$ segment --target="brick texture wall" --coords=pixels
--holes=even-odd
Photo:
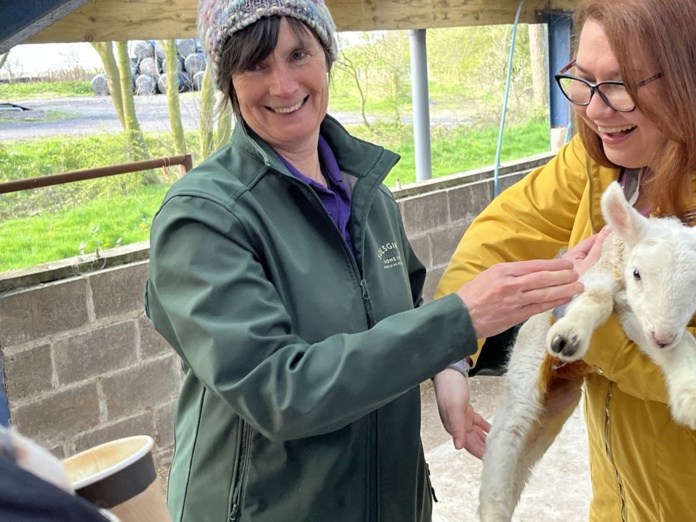
[[[160,468],[170,461],[173,447],[173,422],[176,398],[182,379],[178,358],[167,344],[154,330],[144,313],[144,286],[147,274],[147,244],[116,250],[98,259],[80,258],[22,271],[0,274],[0,352],[3,374],[1,384],[6,392],[11,424],[61,458],[114,439],[137,434],[149,434],[155,439],[155,457]],[[431,299],[437,283],[464,230],[493,197],[493,184],[488,171],[484,170],[431,181],[394,191],[402,209],[406,230],[419,256],[429,270],[424,297]],[[501,168],[500,191],[518,180],[531,168],[548,160],[547,156]]]
[[[136,434],[149,434],[155,439],[156,457],[161,461],[169,460],[173,438],[172,422],[176,397],[182,380],[178,360],[167,344],[155,331],[143,312],[144,298],[143,291],[147,273],[147,260],[74,277],[5,292],[0,298],[0,344],[2,351],[4,378],[12,425],[62,458],[109,440]]]

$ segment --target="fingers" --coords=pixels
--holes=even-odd
[[[505,263],[497,266],[505,266],[509,274],[517,277],[542,271],[554,272],[553,271],[573,270],[573,263],[567,259],[560,258],[562,259],[552,259],[548,260],[540,259],[536,260],[520,261]]]
[[[482,430],[487,434],[490,430],[491,428],[491,424],[477,413],[475,413],[474,423],[474,427],[476,428],[480,428]]]
[[[488,430],[483,429],[479,424],[475,424],[473,428],[467,433],[465,448],[470,454],[477,458],[482,459],[485,453]]]
[[[602,249],[605,242],[611,231],[612,230],[606,225],[599,233],[587,238],[568,251],[562,258],[573,262],[575,271],[582,275],[600,258]]]
[[[567,259],[574,263],[577,259],[581,259],[587,256],[596,241],[598,237],[598,233],[587,238],[582,241],[576,245],[562,256],[563,259]]]
[[[553,260],[537,260],[498,264],[484,271],[471,281],[462,286],[457,292],[467,309],[478,338],[489,337],[507,329],[537,313],[565,303],[576,294],[583,290],[583,285],[578,281],[579,275],[572,269],[572,264],[569,260],[557,259]]]
[[[469,406],[467,409],[467,417],[470,422],[467,422],[467,428],[464,434],[453,439],[454,445],[456,449],[466,449],[469,453],[477,458],[482,459],[486,449],[486,442],[487,436],[490,430],[490,424]]]
[[[599,233],[595,235],[596,239],[587,254],[583,260],[584,266],[578,268],[578,263],[575,263],[576,267],[576,270],[582,270],[580,273],[582,274],[600,258],[602,249],[611,231],[610,227],[605,226]]]
[[[538,302],[541,300],[547,300],[577,293],[578,289],[582,290],[582,286],[579,282],[579,274],[574,270],[564,270],[560,271],[550,272],[545,271],[526,275],[518,278],[516,282],[522,292],[531,292],[521,297],[530,302]]]

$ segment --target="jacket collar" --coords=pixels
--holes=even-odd
[[[321,124],[320,132],[331,148],[341,171],[360,178],[376,175],[380,184],[398,161],[400,156],[377,145],[356,138],[350,135],[338,121],[327,114]],[[285,175],[290,175],[288,170],[270,145],[261,138],[243,122],[238,122],[235,126],[231,140],[231,144],[247,154],[256,158],[270,168]]]

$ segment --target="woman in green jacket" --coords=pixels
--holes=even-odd
[[[696,39],[692,38],[696,21],[696,9],[693,0],[586,0],[576,14],[575,26],[580,32],[576,58],[555,77],[575,110],[579,133],[553,160],[503,193],[476,219],[462,239],[438,287],[437,295],[445,296],[496,263],[554,255],[561,248],[574,245],[604,226],[599,200],[609,183],[620,179],[629,201],[639,210],[657,215],[673,215],[690,225],[695,224],[696,191]],[[696,484],[696,433],[672,420],[668,407],[665,381],[661,372],[625,335],[615,315],[594,334],[592,345],[584,360],[597,371],[585,379],[584,413],[587,425],[593,497],[589,512],[590,521],[681,522],[695,519],[694,488]],[[443,415],[454,437],[465,430],[459,409],[468,399],[468,382],[448,369],[436,377]]]
[[[569,260],[520,262],[493,268],[445,299],[423,305],[421,297],[425,271],[406,238],[397,203],[382,182],[399,157],[379,147],[354,138],[327,114],[328,74],[337,54],[333,22],[322,0],[203,0],[199,9],[199,27],[215,80],[236,113],[237,122],[230,144],[176,182],[168,193],[152,224],[147,308],[154,325],[180,355],[186,374],[176,413],[176,443],[169,481],[168,502],[174,522],[326,522],[411,522],[431,520],[431,487],[420,438],[420,382],[476,351],[476,337],[497,333],[537,312],[566,301],[582,287]],[[474,414],[466,448],[481,456],[488,424]]]

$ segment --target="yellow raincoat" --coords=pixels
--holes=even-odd
[[[589,518],[592,522],[696,522],[696,432],[673,422],[667,404],[667,390],[661,371],[625,335],[616,317],[612,315],[608,322],[596,332],[585,361],[597,370],[585,380],[585,416],[587,425],[593,494]],[[552,160],[501,194],[474,222],[464,235],[437,289],[436,298],[453,292],[480,272],[498,262],[554,257],[565,246],[571,247],[602,228],[604,224],[599,199],[607,185],[618,178],[619,169],[600,167],[586,154],[577,136]],[[564,488],[572,488],[573,484],[559,484],[552,494],[562,497]]]

